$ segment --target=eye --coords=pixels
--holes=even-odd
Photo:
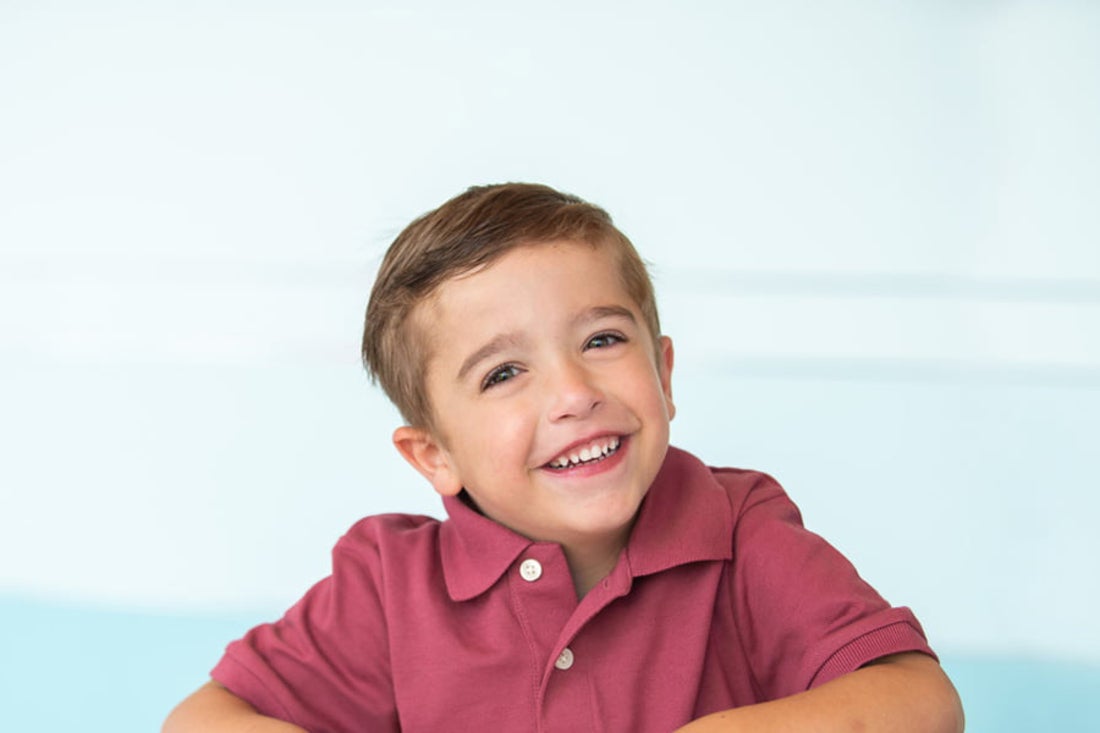
[[[595,349],[605,348],[620,343],[625,343],[627,339],[623,335],[612,332],[604,332],[591,337],[585,345],[585,349],[597,348]]]
[[[503,383],[519,375],[521,371],[519,367],[513,364],[505,364],[491,370],[482,381],[481,386],[482,391]]]

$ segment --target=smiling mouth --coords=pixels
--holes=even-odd
[[[597,463],[606,459],[615,453],[619,448],[621,443],[619,437],[613,436],[592,441],[589,445],[583,447],[561,455],[546,464],[547,468],[560,471],[583,465],[587,465]]]

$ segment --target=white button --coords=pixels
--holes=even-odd
[[[573,666],[574,660],[574,654],[568,647],[564,648],[555,662],[554,666],[560,670],[568,670]]]
[[[527,559],[522,562],[519,569],[520,574],[523,579],[529,582],[537,581],[541,576],[542,572],[541,564],[536,559]]]

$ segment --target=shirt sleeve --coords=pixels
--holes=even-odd
[[[335,733],[339,731],[399,731],[391,679],[386,624],[382,608],[380,570],[377,547],[369,524],[359,523],[333,550],[333,574],[316,585],[278,621],[253,628],[242,639],[232,642],[210,676],[265,715],[289,721],[314,733]]]
[[[774,479],[761,474],[738,507],[734,534],[732,600],[756,685],[764,699],[775,699],[816,687],[888,654],[915,651],[935,656],[928,645],[919,622],[908,608],[890,606],[858,573],[851,563],[824,539],[804,528],[798,509]]]

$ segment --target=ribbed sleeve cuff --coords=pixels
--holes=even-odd
[[[921,652],[937,659],[920,630],[905,621],[899,621],[867,633],[853,640],[833,654],[822,666],[814,677],[810,686],[815,687],[855,670],[868,663],[884,656],[906,652]]]

